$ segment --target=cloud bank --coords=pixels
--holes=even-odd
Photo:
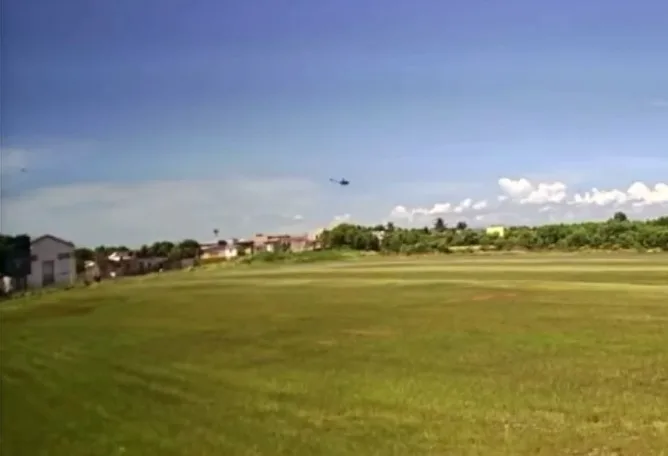
[[[668,183],[658,183],[651,185],[641,182],[634,182],[624,190],[614,188],[605,190],[594,188],[583,191],[571,191],[565,183],[557,181],[551,182],[533,182],[525,178],[514,178],[503,177],[498,180],[498,188],[502,193],[491,199],[483,199],[475,202],[470,198],[463,199],[459,203],[445,202],[434,203],[431,207],[421,207],[409,208],[403,205],[396,205],[390,214],[390,218],[415,223],[423,223],[430,218],[441,217],[450,221],[460,220],[465,221],[504,223],[538,223],[606,218],[616,211],[629,211],[632,216],[649,217],[664,215],[668,210]]]

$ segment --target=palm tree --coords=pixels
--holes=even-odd
[[[214,236],[217,240],[219,234],[219,230],[216,228],[214,228],[213,231]]]

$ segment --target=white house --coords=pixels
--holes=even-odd
[[[75,247],[73,243],[64,240],[51,235],[43,235],[32,240],[31,245],[31,273],[28,278],[28,286],[31,288],[37,288],[57,284],[67,284],[74,283],[76,279],[76,268]]]
[[[201,257],[203,259],[219,258],[224,259],[230,259],[234,258],[238,256],[238,250],[233,240],[222,244],[212,244],[206,245],[201,248],[202,252]]]
[[[201,252],[200,259],[206,260],[214,258],[230,260],[240,256],[254,253],[257,242],[252,240],[239,239],[236,238],[225,241],[217,241],[213,243],[200,243]]]
[[[108,260],[115,262],[128,261],[134,258],[134,257],[127,252],[126,252],[115,251],[108,255]]]

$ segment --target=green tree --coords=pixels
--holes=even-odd
[[[178,245],[174,245],[167,255],[168,260],[171,261],[177,261],[182,259],[184,253]]]
[[[169,241],[159,241],[152,244],[149,248],[149,253],[151,257],[168,257],[174,248],[175,244]]]
[[[460,231],[465,230],[467,230],[468,226],[466,222],[462,221],[458,221],[456,225],[456,230]]]
[[[178,247],[182,253],[182,258],[196,258],[200,253],[201,248],[199,243],[193,239],[185,239],[179,243]]]
[[[628,221],[628,217],[627,216],[624,212],[616,212],[613,216],[613,218],[612,219],[617,222],[626,222]]]
[[[140,258],[146,258],[150,257],[150,250],[149,246],[144,244],[140,248],[137,252],[137,256]]]
[[[0,276],[5,275],[17,278],[23,278],[29,275],[31,271],[31,240],[30,236],[23,234],[14,236],[0,235]]]

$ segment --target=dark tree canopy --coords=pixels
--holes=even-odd
[[[0,275],[5,275],[15,277],[24,277],[30,274],[31,270],[31,239],[28,235],[22,234],[14,236],[9,236],[0,234]]]
[[[612,220],[619,222],[624,222],[628,221],[628,218],[626,214],[622,212],[616,212],[613,216]]]

